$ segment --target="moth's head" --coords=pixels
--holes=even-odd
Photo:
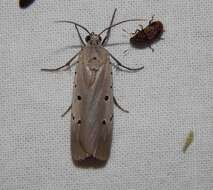
[[[98,35],[93,32],[91,33],[90,34],[86,36],[85,40],[87,43],[88,44],[96,46],[101,44],[102,39],[100,35]]]

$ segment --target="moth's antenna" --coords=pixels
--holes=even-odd
[[[126,22],[135,21],[145,21],[148,19],[127,19],[129,20],[125,20],[114,24],[109,27],[106,28],[97,35],[100,35],[107,30],[113,27]]]
[[[69,23],[74,24],[80,27],[85,30],[88,34],[90,34],[89,30],[85,27],[77,23],[72,21],[60,20],[58,21],[54,21],[57,23]]]

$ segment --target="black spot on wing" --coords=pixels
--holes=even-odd
[[[109,98],[109,96],[105,96],[104,99],[106,102]]]

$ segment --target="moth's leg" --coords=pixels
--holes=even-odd
[[[115,67],[116,71],[127,71],[123,69],[122,69],[117,65],[113,63],[111,64]]]
[[[68,108],[61,116],[62,117],[63,117],[71,110],[72,106],[72,103]]]
[[[106,35],[103,40],[102,42],[102,46],[105,46],[107,43],[109,39],[111,31],[111,28],[109,28]],[[112,25],[115,17],[115,14],[117,10],[117,7],[114,11],[111,21],[109,27]]]
[[[78,35],[78,36],[81,42],[82,46],[85,46],[85,44],[81,36],[78,28],[76,24],[75,27],[77,31]]]
[[[66,67],[70,66],[71,62],[78,56],[80,52],[79,52],[73,56],[66,64],[60,67],[53,69],[41,69],[41,71],[46,71],[50,72],[57,71],[65,67]],[[73,64],[73,65],[77,63],[76,62],[74,63]]]
[[[149,20],[149,25],[153,22],[154,18],[155,15],[152,15],[152,17],[150,21]]]
[[[118,103],[115,97],[113,95],[113,100],[115,105],[121,110],[126,113],[129,113],[129,111],[122,108]]]
[[[124,68],[128,70],[134,71],[138,71],[143,69],[144,67],[144,66],[137,68],[132,68],[125,66],[122,64],[121,63],[121,62],[116,59],[110,52],[109,54],[112,58],[117,64],[119,66]]]
[[[83,46],[79,45],[74,45],[70,46],[66,46],[61,48],[54,51],[55,54],[59,54],[59,53],[63,52],[68,49],[80,48]]]

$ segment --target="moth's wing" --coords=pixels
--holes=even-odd
[[[80,53],[79,62],[76,68],[76,74],[74,82],[72,117],[72,155],[74,160],[82,160],[88,157],[92,156],[100,160],[107,160],[109,156],[110,152],[111,143],[112,137],[112,123],[113,105],[112,82],[112,68],[110,62],[109,57],[105,49],[102,48],[103,52],[99,49],[94,52],[90,52],[85,58],[84,51],[82,56]],[[90,62],[90,56],[96,56],[96,59],[94,61]]]

